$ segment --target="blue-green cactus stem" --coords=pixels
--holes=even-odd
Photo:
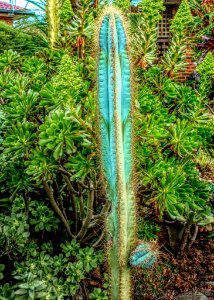
[[[129,257],[133,243],[134,237],[135,211],[132,181],[132,134],[131,111],[131,78],[130,63],[127,46],[127,37],[122,19],[120,15],[116,9],[110,7],[103,16],[99,33],[99,54],[98,79],[99,97],[98,101],[99,105],[99,120],[101,147],[101,158],[103,170],[107,182],[108,190],[108,197],[112,204],[111,212],[107,222],[108,237],[110,246],[108,252],[112,283],[112,290],[111,294],[113,300],[120,300],[130,299],[130,282]]]
[[[130,258],[130,264],[135,267],[140,267],[144,269],[147,269],[151,267],[155,262],[157,258],[157,254],[158,252],[152,249],[150,245],[148,243],[145,243],[138,245],[134,252],[132,254]]]

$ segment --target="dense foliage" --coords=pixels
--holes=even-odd
[[[213,173],[213,122],[212,109],[208,110],[211,92],[213,88],[213,75],[211,70],[213,62],[213,56],[210,51],[202,62],[198,64],[197,71],[201,78],[197,83],[197,89],[193,79],[183,83],[178,80],[180,72],[184,69],[186,62],[185,50],[187,46],[187,32],[194,22],[188,2],[183,0],[171,25],[170,30],[172,34],[171,43],[168,50],[158,64],[151,63],[150,55],[153,42],[150,38],[151,47],[144,48],[140,57],[144,57],[144,63],[139,65],[139,87],[138,110],[136,110],[137,162],[140,182],[144,189],[144,201],[154,206],[160,218],[167,218],[183,222],[187,228],[193,224],[206,224],[213,222],[212,213],[211,193]],[[156,13],[153,19],[151,16],[151,29],[156,20]],[[140,36],[146,35],[148,31],[145,26]],[[137,24],[141,25],[142,21],[138,16]],[[152,38],[155,41],[155,31]],[[146,20],[145,14],[142,19]]]

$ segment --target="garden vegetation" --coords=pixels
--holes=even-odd
[[[99,126],[97,83],[103,85],[97,75],[97,65],[103,62],[96,52],[98,20],[107,1],[74,0],[64,1],[48,0],[44,17],[33,21],[21,20],[14,28],[0,22],[0,300],[69,299],[86,299],[103,300],[111,299],[118,300],[129,299],[122,295],[115,299],[111,295],[112,279],[115,275],[109,260],[109,250],[119,242],[119,238],[106,220],[123,217],[122,212],[113,215],[114,206],[109,196],[109,185],[102,161],[102,141],[111,123]],[[139,269],[152,266],[159,272],[164,251],[158,242],[164,231],[165,224],[180,228],[179,239],[175,241],[171,235],[164,245],[168,244],[173,256],[182,258],[193,249],[201,228],[206,233],[205,238],[212,241],[214,234],[213,226],[214,198],[213,124],[214,74],[214,9],[212,1],[182,0],[176,15],[170,23],[171,38],[168,49],[163,55],[159,56],[157,27],[165,9],[164,0],[145,0],[138,3],[138,12],[129,1],[115,1],[115,5],[121,9],[129,25],[128,36],[130,46],[128,50],[132,68],[132,116],[133,135],[128,137],[133,154],[134,176],[129,192],[135,194],[135,200],[129,212],[134,213],[130,236],[136,232],[136,237],[128,241],[129,248],[124,255],[134,289],[130,291],[130,299],[156,299],[167,292],[153,289],[152,296],[145,280],[143,286],[134,278]],[[180,76],[187,66],[187,56],[190,51],[196,68],[187,81],[181,83]],[[142,252],[150,257],[142,264]]]

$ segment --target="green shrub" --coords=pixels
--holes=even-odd
[[[177,12],[171,23],[170,30],[173,34],[185,34],[189,28],[193,25],[193,18],[192,16],[190,7],[189,2],[188,0],[182,0]]]
[[[47,46],[47,43],[40,37],[39,36],[24,32],[20,28],[16,28],[8,25],[4,22],[0,22],[0,50],[1,54],[4,50],[9,50],[18,51],[18,52],[23,54],[32,55],[41,49]]]
[[[197,67],[197,72],[201,75],[199,88],[202,97],[207,97],[213,89],[214,79],[214,57],[212,53],[210,52],[208,52],[205,57],[201,64],[200,63]]]

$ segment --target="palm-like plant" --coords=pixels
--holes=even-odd
[[[9,51],[4,51],[4,54],[1,56],[0,61],[0,70],[5,69],[6,72],[10,71],[14,68],[19,64],[20,56],[18,53],[12,50],[7,50]]]
[[[167,76],[168,76],[172,79],[175,79],[178,74],[179,71],[185,70],[186,64],[185,60],[186,58],[185,51],[186,53],[186,43],[185,39],[182,36],[176,35],[171,39],[170,46],[167,51],[164,55],[162,61],[163,67]]]

